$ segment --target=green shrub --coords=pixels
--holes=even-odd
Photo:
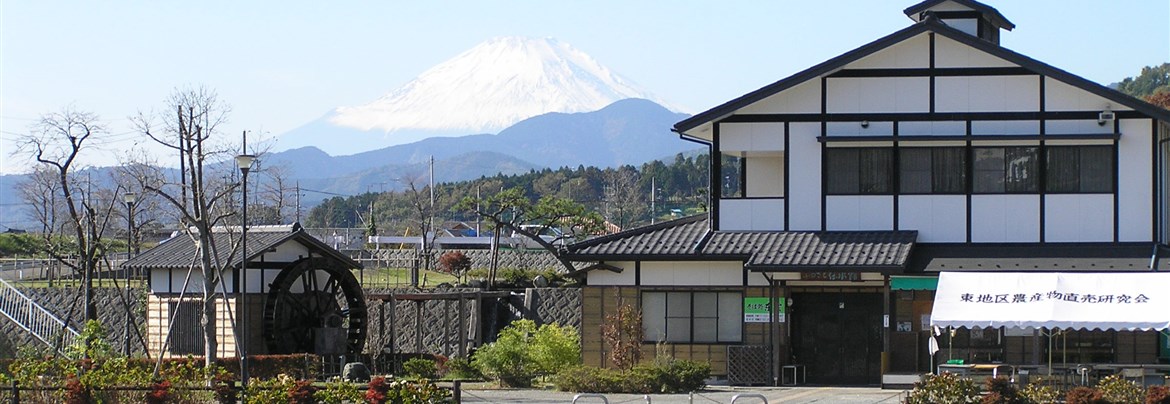
[[[364,396],[363,392],[358,388],[359,384],[346,381],[340,378],[332,378],[326,382],[324,387],[316,391],[314,397],[319,403],[330,404],[358,403],[363,402]]]
[[[944,373],[936,376],[928,376],[924,382],[915,383],[915,387],[908,396],[906,402],[910,404],[957,403],[980,403],[980,389],[974,382],[951,373]]]
[[[628,392],[627,378],[623,371],[586,366],[574,366],[557,373],[553,380],[554,385],[557,390],[575,392],[598,393],[607,393]]]
[[[675,360],[671,359],[651,364],[641,364],[629,370],[606,369],[584,366],[571,367],[557,374],[554,380],[554,385],[558,390],[578,392],[602,393],[674,394],[701,390],[710,374],[709,363],[684,360]]]
[[[468,359],[464,358],[451,358],[446,363],[447,372],[443,377],[447,379],[482,379],[483,375],[474,367]]]
[[[478,349],[472,357],[472,363],[485,375],[507,386],[520,387],[529,387],[537,376],[550,374],[580,362],[580,349],[579,338],[574,329],[548,324],[537,327],[532,320],[519,320],[504,328],[499,334],[497,340]]]
[[[432,360],[421,358],[412,358],[403,363],[403,374],[409,377],[431,379],[435,378],[436,372],[436,363]]]
[[[1030,403],[1054,403],[1058,401],[1060,397],[1060,392],[1055,388],[1044,383],[1040,378],[1036,377],[1032,382],[1021,390],[1021,395]]]
[[[1120,375],[1115,374],[1106,377],[1100,380],[1097,385],[1097,389],[1102,392],[1102,398],[1112,403],[1121,404],[1141,404],[1143,400],[1145,393],[1140,386],[1131,381],[1123,379]]]
[[[981,401],[984,404],[1026,404],[1027,400],[1020,392],[1018,388],[1009,380],[1003,377],[997,377],[993,378],[988,378],[985,384],[985,389],[987,393],[983,397]]]
[[[296,380],[287,375],[281,375],[277,377],[266,379],[255,379],[247,386],[244,404],[259,404],[283,402],[289,402],[288,392],[295,386]]]
[[[404,379],[388,380],[384,377],[375,377],[370,383],[365,395],[366,402],[374,404],[395,403],[427,404],[438,403],[451,403],[449,392],[426,380],[408,380]]]

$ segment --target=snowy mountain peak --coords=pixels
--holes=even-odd
[[[635,84],[610,70],[583,52],[553,38],[499,37],[484,42],[461,54],[426,71],[402,87],[366,105],[337,108],[328,119],[331,124],[366,131],[378,131],[390,134],[390,143],[400,143],[419,139],[394,137],[393,132],[408,133],[425,132],[455,134],[494,133],[524,119],[550,112],[581,112],[594,111],[621,99],[644,98],[669,106]]]

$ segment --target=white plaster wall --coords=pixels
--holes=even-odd
[[[169,292],[169,279],[168,277],[169,271],[156,269],[149,272],[150,278],[151,293],[164,293]]]
[[[305,246],[297,242],[287,242],[277,246],[276,251],[264,254],[263,258],[268,261],[287,262],[292,262],[304,257],[309,256],[309,251]]]
[[[1038,135],[1040,132],[1040,126],[1039,121],[972,121],[972,135]]]
[[[743,263],[738,261],[724,262],[692,262],[688,261],[668,262],[649,262],[643,261],[641,268],[641,280],[643,286],[743,286]]]
[[[732,231],[736,230],[751,231],[775,231],[784,229],[784,221],[783,212],[785,199],[720,199],[720,229]]]
[[[749,272],[748,277],[748,286],[767,286],[770,284],[767,278],[762,274],[758,272]]]
[[[1118,140],[1119,156],[1118,162],[1119,220],[1118,232],[1119,241],[1152,241],[1153,229],[1153,194],[1154,190],[1153,175],[1153,164],[1151,150],[1153,121],[1148,119],[1124,119],[1119,122],[1122,135]]]
[[[751,157],[747,158],[746,187],[748,197],[782,197],[784,188],[784,156],[771,156]]]
[[[736,111],[741,114],[778,113],[819,113],[821,109],[821,88],[819,79],[813,79],[794,86]]]
[[[1046,96],[1046,111],[1100,111],[1108,107],[1115,111],[1122,110],[1131,110],[1128,108],[1084,90],[1051,78],[1046,78],[1045,86]]]
[[[623,261],[621,262],[606,262],[606,264],[622,268],[624,270],[620,273],[616,273],[606,270],[593,270],[588,272],[586,276],[588,285],[595,286],[623,286],[635,284],[635,263],[631,261]]]
[[[971,200],[971,234],[973,242],[1039,242],[1039,195],[972,195]]]
[[[924,33],[903,41],[864,57],[847,65],[845,68],[852,69],[895,68],[929,68],[929,35]]]
[[[826,222],[827,230],[893,230],[893,197],[884,195],[869,195],[849,196],[836,195],[826,197]]]
[[[1098,124],[1097,119],[1091,120],[1050,120],[1045,122],[1046,130],[1046,134],[1051,134],[1055,135],[1062,134],[1109,134],[1114,133],[1114,122],[1108,121],[1103,125]]]
[[[720,127],[720,148],[722,152],[728,153],[764,151],[768,152],[783,151],[784,127],[783,123],[722,123]]]
[[[915,136],[919,135],[930,136],[964,136],[966,133],[966,123],[961,121],[940,121],[936,122],[899,122],[899,136]]]
[[[826,126],[827,136],[889,136],[893,135],[893,122],[868,122],[868,127],[863,127],[860,121],[855,122],[828,122]]]
[[[899,197],[899,230],[918,230],[918,242],[966,242],[966,197],[962,195],[906,195]]]
[[[1060,195],[1045,195],[1045,242],[1108,242],[1113,240],[1113,196],[1109,194],[1064,194]]]
[[[179,293],[183,291],[183,285],[188,271],[184,269],[164,270],[166,269],[157,269],[151,271],[152,283],[152,291],[159,293]],[[186,292],[202,292],[202,286],[203,284],[202,275],[199,269],[192,269],[190,279],[187,283]]]
[[[826,106],[829,113],[870,113],[893,112],[929,112],[929,77],[845,77],[845,78],[828,78],[827,85],[828,96]]]
[[[791,159],[789,165],[791,171],[788,175],[789,187],[789,193],[784,201],[790,205],[790,221],[789,226],[790,230],[820,230],[821,204],[821,147],[816,138],[820,133],[820,123],[791,123],[790,128],[789,151],[787,155]]]
[[[1039,111],[1039,82],[1037,76],[981,76],[977,77],[936,77],[936,112],[991,112],[1014,111]]]
[[[752,224],[752,210],[746,199],[719,199],[719,226],[720,230],[751,230]]]
[[[1000,58],[987,53],[970,47],[941,35],[936,35],[935,47],[935,66],[940,68],[959,67],[1016,67],[1017,65]]]

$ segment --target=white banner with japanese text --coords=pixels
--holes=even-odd
[[[932,326],[949,327],[1068,328],[1072,329],[1131,330],[1170,329],[1170,273],[1054,273],[986,272],[941,272],[930,321]]]

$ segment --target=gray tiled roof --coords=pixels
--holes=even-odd
[[[771,269],[792,269],[818,267],[880,268],[892,269],[904,267],[917,237],[917,231],[853,231],[799,232],[789,231],[785,232],[714,232],[709,243],[704,246],[703,253],[714,255],[737,254],[741,255],[750,254],[750,258],[744,265],[750,269],[764,270]]]
[[[573,256],[599,256],[622,255],[657,256],[657,257],[690,255],[709,227],[705,215],[697,215],[633,229],[572,244],[566,247]]]
[[[574,244],[566,247],[571,259],[582,260],[689,259],[742,260],[747,268],[757,270],[790,270],[824,268],[845,268],[883,270],[901,269],[905,267],[917,237],[917,231],[709,231],[707,217],[700,215],[635,229]]]
[[[312,252],[337,259],[355,268],[361,268],[360,264],[356,262],[308,234],[298,224],[290,227],[261,226],[249,227],[248,242],[249,262],[268,250],[292,240],[305,246]],[[180,234],[140,254],[121,266],[129,269],[186,268],[197,263],[197,245],[188,234]],[[226,267],[237,267],[243,261],[240,253],[233,254],[233,243],[239,240],[240,232],[238,227],[230,231],[215,231],[212,235],[219,262],[227,262],[230,256],[232,262]]]

